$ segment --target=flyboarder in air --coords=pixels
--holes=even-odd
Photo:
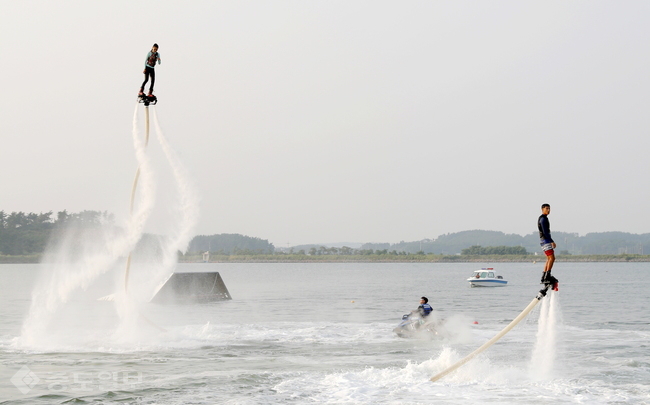
[[[538,219],[538,227],[540,239],[540,244],[547,258],[541,280],[541,284],[549,285],[555,289],[557,288],[556,284],[559,283],[557,279],[550,274],[555,260],[554,251],[556,245],[551,236],[550,225],[548,217],[550,213],[550,204],[541,204],[542,215]]]
[[[145,98],[144,90],[145,86],[151,76],[151,82],[148,93],[145,97],[154,97],[153,92],[155,81],[155,69],[156,62],[161,65],[161,60],[160,55],[158,52],[158,44],[154,43],[151,50],[147,55],[145,62],[145,67],[143,72],[145,76],[144,81],[141,86],[139,93],[140,98]]]
[[[540,243],[547,258],[541,281],[544,286],[527,307],[500,332],[477,349],[445,370],[431,377],[430,381],[434,382],[462,366],[496,342],[500,339],[526,317],[533,309],[546,295],[549,288],[558,292],[558,280],[550,274],[555,260],[554,251],[556,245],[551,236],[550,227],[550,223],[548,219],[550,212],[550,204],[541,204],[542,215],[538,219],[538,226],[540,238]]]

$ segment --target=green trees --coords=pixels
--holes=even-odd
[[[368,243],[354,248],[346,246],[334,247],[319,245],[299,245],[287,250],[281,249],[284,253],[315,256],[379,256],[386,258],[397,256],[436,254],[451,256],[459,254],[466,255],[525,255],[529,252],[541,253],[538,234],[534,232],[524,236],[494,231],[473,230],[441,235],[435,239],[424,239],[417,241],[392,243]],[[83,211],[70,214],[66,210],[55,213],[49,212],[33,213],[0,211],[0,255],[14,256],[42,254],[50,242],[61,240],[63,230],[73,231],[65,234],[66,238],[84,238],[90,228],[94,231],[89,233],[100,235],[108,228],[101,228],[108,224],[113,231],[120,231],[113,224],[113,215],[106,212],[94,211]],[[553,231],[553,237],[557,244],[557,250],[562,255],[650,255],[650,233],[636,234],[621,232],[590,233],[583,236],[577,234]],[[280,254],[268,240],[236,234],[198,235],[190,243],[188,252],[202,252],[209,251],[214,254],[241,255]],[[153,243],[145,236],[139,245],[144,246]]]
[[[475,245],[468,248],[462,250],[461,254],[464,255],[527,255],[528,253],[524,247],[520,246],[492,246],[484,247],[477,245]]]
[[[6,255],[23,255],[43,252],[55,223],[51,217],[53,212],[42,213],[38,214],[34,213],[14,212],[7,214],[3,211],[0,211],[0,253]]]
[[[347,246],[339,247],[341,248],[321,246],[317,248],[312,246],[308,251],[307,254],[311,256],[342,256],[365,255],[377,255],[388,254],[388,251],[386,249],[382,250],[364,249],[354,249]],[[389,254],[399,254],[396,252],[392,252]],[[305,251],[301,249],[302,254],[305,254]]]
[[[408,242],[402,241],[394,244],[380,243],[369,243],[362,245],[361,249],[368,249],[381,250],[385,249],[414,254],[420,251],[427,253],[451,255],[457,254],[471,246],[494,247],[506,246],[513,247],[522,247],[528,252],[542,252],[540,247],[538,231],[523,236],[495,231],[472,230],[453,233],[443,234],[434,239],[426,239]],[[650,233],[642,234],[634,234],[623,232],[613,232],[591,233],[581,236],[576,233],[553,231],[552,235],[557,245],[557,250],[565,250],[574,255],[634,254],[645,255],[650,254]]]
[[[195,253],[209,251],[216,254],[239,255],[273,254],[275,250],[274,244],[260,238],[247,236],[238,234],[216,234],[214,235],[199,235],[194,237],[191,241],[188,248],[188,253]]]
[[[65,210],[57,213],[56,219],[52,218],[53,212],[35,213],[13,212],[9,214],[0,210],[0,254],[7,255],[25,255],[43,253],[52,235],[67,226],[90,227],[113,222],[113,215],[106,212],[94,211],[85,211],[69,214]]]

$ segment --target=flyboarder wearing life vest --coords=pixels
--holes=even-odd
[[[556,289],[557,287],[558,280],[550,274],[555,260],[554,249],[556,248],[556,244],[551,237],[550,224],[548,217],[550,213],[550,204],[541,204],[542,215],[538,219],[538,227],[540,239],[540,244],[547,258],[541,280],[541,284],[549,285]]]
[[[145,67],[143,72],[145,76],[144,82],[142,84],[139,93],[139,97],[144,96],[144,88],[150,77],[151,77],[151,83],[149,89],[148,95],[149,97],[153,96],[153,92],[155,81],[155,69],[156,62],[161,65],[161,60],[160,55],[158,52],[158,44],[154,43],[151,50],[147,55],[145,62]]]

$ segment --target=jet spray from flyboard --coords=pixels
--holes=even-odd
[[[548,290],[558,291],[558,283],[556,279],[553,284],[549,283],[546,283],[536,296],[526,308],[508,325],[500,332],[473,352],[468,355],[464,358],[431,378],[430,381],[434,382],[451,373],[474,358],[499,340],[512,329],[531,312],[536,305],[547,295]]]
[[[150,125],[149,120],[148,103],[145,108],[146,109],[145,118],[145,137],[143,142],[139,137],[137,117],[138,111],[137,104],[134,114],[134,141],[137,159],[139,164],[134,178],[131,190],[129,214],[133,218],[134,203],[139,179],[145,163],[144,154],[149,142],[149,133]],[[133,253],[132,249],[127,257],[125,275],[125,292],[128,292],[128,286],[129,272]],[[147,171],[147,176],[150,176],[149,172]]]
[[[163,251],[161,271],[157,272],[159,282],[151,295],[150,302],[161,303],[178,303],[207,302],[233,299],[218,272],[175,273],[173,269],[177,261],[177,252],[182,251],[187,247],[192,237],[194,227],[198,220],[199,211],[198,206],[199,199],[192,180],[184,165],[164,135],[158,119],[156,110],[152,108],[152,123],[163,152],[171,169],[179,201],[179,207],[180,219],[176,225],[176,232],[166,239],[166,247]],[[145,140],[148,139],[149,127],[149,107],[145,99],[139,98],[145,106]],[[127,266],[125,274],[125,292],[128,292],[130,268],[131,261],[127,260]],[[132,189],[131,204],[133,204],[137,187],[137,172]]]
[[[29,346],[39,346],[49,344],[53,339],[65,309],[70,306],[76,296],[96,283],[104,273],[122,267],[124,271],[117,293],[99,299],[105,301],[115,301],[124,326],[126,320],[146,320],[137,309],[133,298],[138,297],[150,302],[157,285],[151,285],[171,276],[177,260],[177,252],[186,248],[198,218],[198,197],[189,174],[163,134],[155,112],[150,118],[150,107],[155,106],[159,100],[153,93],[153,75],[150,70],[152,81],[148,95],[140,92],[133,116],[133,143],[138,168],[132,184],[129,205],[129,218],[121,229],[108,223],[89,232],[78,228],[62,228],[44,256],[42,266],[47,269],[33,291],[31,307],[22,327],[20,343]],[[145,234],[145,229],[156,206],[156,168],[147,153],[152,123],[173,176],[178,204],[167,224],[172,227],[171,236],[159,237],[162,259],[149,263],[134,263],[134,251]],[[139,103],[144,104],[145,121],[144,134],[141,133],[138,117],[140,109]],[[149,266],[149,272],[145,273],[139,265]],[[145,285],[142,281],[145,277],[149,284]],[[82,324],[84,319],[75,319]],[[139,277],[133,277],[136,270]],[[126,257],[126,265],[121,265]]]
[[[172,172],[179,202],[179,219],[176,224],[176,232],[171,236],[166,238],[162,252],[162,263],[156,275],[159,280],[167,280],[172,273],[177,261],[177,252],[184,250],[190,241],[193,229],[198,220],[198,198],[194,185],[188,172],[164,135],[154,108],[150,116],[150,106],[157,104],[157,98],[153,96],[139,96],[139,102],[144,104],[145,125],[144,138],[139,137],[139,132],[134,128],[134,140],[136,147],[136,155],[139,165],[132,183],[129,210],[131,216],[134,212],[140,177],[151,176],[147,171],[150,166],[141,164],[147,162],[143,155],[149,142],[152,123],[163,152]],[[127,257],[124,275],[124,291],[128,302],[130,296],[131,272],[133,253],[132,249]],[[160,330],[165,331],[156,325],[141,314],[138,315],[140,319]],[[137,106],[134,118],[134,125],[137,126],[137,117],[138,111]],[[142,194],[147,194],[148,190],[144,189]],[[150,291],[151,297],[155,293],[155,291]]]
[[[56,238],[47,248],[41,265],[45,270],[33,290],[30,309],[22,326],[21,341],[27,345],[39,345],[46,341],[45,337],[52,334],[51,327],[58,313],[79,291],[88,289],[99,277],[115,268],[135,247],[142,237],[144,229],[153,209],[155,201],[155,185],[152,174],[152,163],[144,151],[146,143],[140,136],[137,123],[137,105],[133,122],[133,137],[135,153],[139,168],[139,182],[143,191],[137,210],[132,210],[129,218],[122,231],[112,226],[104,226],[93,232],[70,225],[58,230]]]
[[[552,378],[553,370],[558,351],[559,337],[561,332],[558,327],[562,322],[559,298],[556,294],[552,294],[545,300],[541,304],[538,322],[538,328],[535,345],[532,353],[529,372],[532,377],[539,380]]]
[[[149,116],[149,103],[145,103],[145,133],[144,140],[140,139],[138,128],[138,123],[137,119],[138,109],[137,104],[134,114],[134,140],[136,155],[139,164],[134,178],[131,190],[129,214],[131,218],[133,215],[135,199],[141,173],[147,177],[153,176],[149,169],[149,166],[144,164],[147,160],[145,158],[146,154],[145,152],[149,142],[150,125]],[[133,254],[133,248],[129,253],[126,262],[124,278],[124,291],[128,307],[129,293],[129,275]],[[140,313],[138,318],[162,332],[167,331],[157,325]],[[153,190],[149,189],[144,192],[145,196]],[[142,237],[143,233],[142,229],[138,236]],[[132,306],[129,306],[128,310],[133,310]]]

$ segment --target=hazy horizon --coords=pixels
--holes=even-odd
[[[130,188],[137,165],[131,137],[132,118],[145,57],[154,42],[159,43],[162,65],[156,67],[157,111],[163,130],[194,179],[201,198],[200,220],[194,234],[237,233],[264,238],[279,246],[309,244],[320,239],[377,242],[415,241],[470,229],[487,229],[523,235],[535,232],[541,203],[551,203],[551,229],[580,233],[616,231],[641,234],[650,232],[650,193],[645,180],[649,171],[650,56],[646,49],[650,39],[650,3],[640,1],[454,2],[308,2],[200,1],[180,3],[115,1],[110,3],[11,1],[0,0],[0,51],[3,56],[0,103],[0,158],[1,210],[35,212],[96,210],[113,212],[119,224],[128,218]],[[174,200],[168,186],[169,173],[161,170],[158,207],[145,231],[163,233],[167,202]],[[148,150],[155,162],[163,154],[154,143]]]

